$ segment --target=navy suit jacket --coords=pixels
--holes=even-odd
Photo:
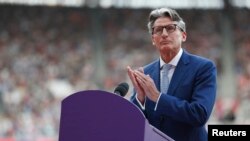
[[[207,136],[206,124],[212,112],[213,107],[215,102],[216,94],[216,89],[217,85],[216,79],[217,73],[215,64],[211,61],[205,58],[186,53],[185,49],[176,67],[170,83],[168,91],[166,94],[162,94],[158,102],[157,110],[155,109],[156,103],[152,101],[147,98],[145,102],[145,110],[141,109],[139,104],[135,97],[135,91],[131,97],[131,101],[139,107],[143,112],[149,123],[160,130],[164,133],[172,138],[176,141],[207,141]],[[156,86],[160,92],[160,63],[159,59],[144,67],[144,73],[149,75],[153,79]]]

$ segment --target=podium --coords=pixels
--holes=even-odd
[[[59,141],[174,141],[172,139],[154,127],[150,125],[139,108],[132,103],[126,99],[113,93],[97,90],[91,90],[87,91],[81,91],[73,94],[67,97],[62,101],[61,108],[60,126],[59,133]]]

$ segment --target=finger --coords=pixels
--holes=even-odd
[[[136,89],[140,88],[140,87],[136,78],[134,70],[132,70],[128,65],[127,69],[128,67],[128,73],[130,78],[132,82],[132,83]]]
[[[133,84],[134,84],[135,80],[135,78],[133,70],[128,66],[127,69],[128,75]]]
[[[140,70],[135,70],[134,72],[136,75],[143,76],[145,74],[139,71]]]
[[[144,89],[150,89],[154,84],[154,83],[150,76],[149,75],[145,75],[142,77],[141,78],[139,75],[135,77],[139,80],[137,81],[140,81],[141,85],[143,85]]]
[[[127,72],[130,73],[132,72],[132,70],[130,66],[127,66]]]
[[[135,76],[137,81],[142,85],[144,85],[144,86],[148,84],[150,81],[149,79],[148,81],[148,77],[143,74],[144,75],[137,75]]]
[[[145,74],[140,72],[137,70],[133,72],[135,73],[134,74],[138,77],[139,77],[145,81],[146,81],[147,78]]]
[[[144,83],[144,79],[141,77],[139,76],[134,77],[136,78],[136,81],[137,79],[139,83]]]
[[[138,70],[139,72],[144,73],[143,67],[140,67]]]
[[[128,75],[129,73],[129,77],[133,84],[134,86],[136,81],[136,80],[133,72],[129,72]]]

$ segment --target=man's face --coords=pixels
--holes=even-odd
[[[159,17],[155,22],[153,28],[152,41],[153,43],[159,51],[163,53],[166,52],[178,52],[181,47],[182,41],[183,43],[186,39],[186,32],[181,31],[181,29],[177,26],[177,22],[173,21],[168,17]]]

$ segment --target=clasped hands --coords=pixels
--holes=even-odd
[[[156,87],[154,82],[152,78],[148,75],[145,75],[142,67],[141,67],[138,69],[133,70],[130,66],[127,66],[127,72],[130,79],[131,80],[137,94],[137,97],[139,101],[143,104],[144,104],[145,100],[146,96],[147,97],[151,100],[155,102],[157,101],[160,93]]]

